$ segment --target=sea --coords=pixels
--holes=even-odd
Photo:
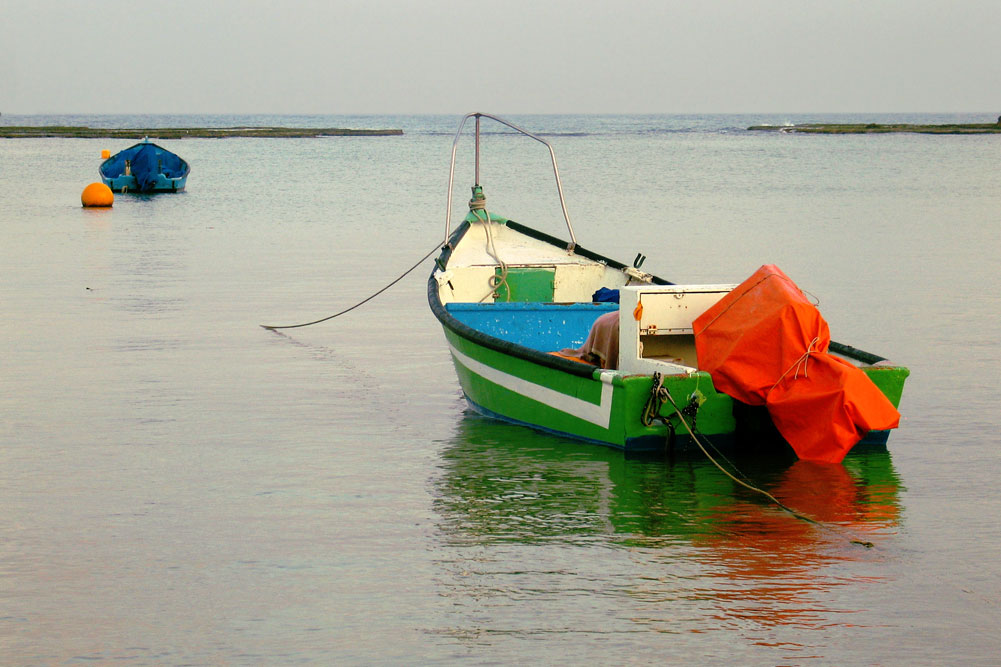
[[[461,111],[434,116],[1,116],[2,125],[399,128],[402,136],[159,141],[193,167],[183,194],[118,194],[111,209],[83,208],[80,193],[98,178],[102,149],[115,153],[134,141],[101,139],[0,139],[0,663],[7,665],[111,665],[716,664],[720,665],[997,664],[1001,653],[1001,437],[1001,135],[808,135],[747,130],[751,125],[814,122],[994,122],[997,114],[511,115],[511,121],[552,144],[577,244],[628,263],[642,253],[644,269],[677,283],[739,283],[764,264],[776,264],[817,301],[835,339],[909,367],[899,425],[885,447],[852,452],[840,466],[734,455],[741,474],[813,523],[734,483],[701,454],[638,458],[477,416],[464,402],[441,329],[426,304],[431,254],[464,213],[475,173],[471,120],[456,141]],[[479,174],[491,211],[563,238],[569,236],[547,147],[484,119]],[[264,330],[324,318],[363,303],[318,325]]]

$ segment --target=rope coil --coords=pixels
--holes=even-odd
[[[479,300],[480,304],[490,298],[496,299],[498,295],[498,289],[502,286],[507,286],[506,301],[511,301],[510,288],[507,283],[508,269],[507,264],[500,258],[495,245],[489,212],[485,205],[485,198],[470,199],[470,210],[479,222],[483,224],[486,238],[486,252],[497,264],[500,271],[499,275],[493,275],[488,278],[489,291]],[[484,217],[480,217],[479,210],[484,211]],[[478,208],[474,208],[474,204],[479,204]]]

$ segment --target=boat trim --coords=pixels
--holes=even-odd
[[[599,404],[574,397],[505,372],[469,357],[449,343],[450,350],[456,362],[462,364],[470,371],[491,382],[525,397],[539,402],[547,406],[605,429],[609,429],[614,388],[611,383],[602,382]]]

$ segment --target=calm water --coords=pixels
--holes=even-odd
[[[0,662],[7,664],[137,664],[694,662],[725,664],[997,663],[1001,595],[998,404],[1001,369],[1001,136],[796,136],[744,132],[748,124],[826,120],[822,117],[516,117],[554,142],[577,237],[583,246],[628,261],[642,250],[646,269],[678,282],[739,282],[763,263],[775,263],[818,299],[835,338],[891,358],[912,368],[901,407],[903,421],[886,450],[851,454],[842,466],[738,460],[742,472],[791,506],[826,522],[820,528],[797,520],[739,488],[701,459],[627,461],[621,454],[478,418],[466,411],[440,330],[424,298],[428,263],[374,301],[332,322],[276,334],[256,326],[314,320],[350,306],[401,274],[441,241],[454,117],[169,118],[1,117],[6,124],[203,125],[273,124],[404,128],[404,137],[161,142],[193,164],[187,193],[170,196],[119,196],[110,211],[81,208],[81,189],[95,180],[101,149],[116,151],[133,143],[102,140],[0,140],[0,621]],[[482,179],[492,210],[564,236],[545,149],[532,141],[487,135]],[[456,181],[456,215],[469,193],[471,163],[462,150]],[[875,117],[943,123],[957,117]]]

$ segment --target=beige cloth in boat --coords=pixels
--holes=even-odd
[[[596,364],[605,369],[617,369],[619,358],[619,312],[615,311],[601,315],[592,325],[588,336],[582,347],[577,349],[567,348],[559,351],[560,355],[575,357],[587,362]]]

